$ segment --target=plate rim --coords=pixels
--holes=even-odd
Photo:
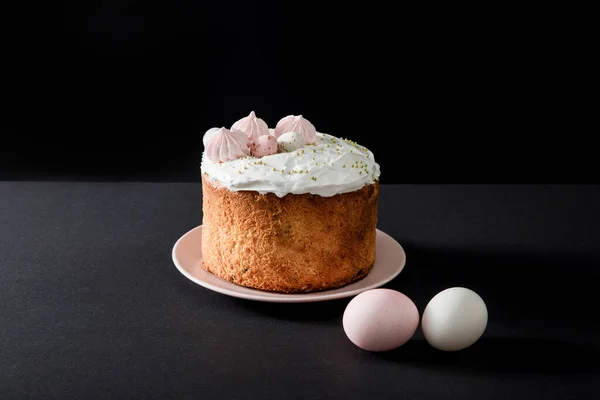
[[[177,251],[184,239],[196,231],[202,229],[203,223],[189,230],[179,237],[173,246],[171,253],[172,260],[179,272],[189,280],[198,285],[215,292],[232,297],[253,301],[273,303],[300,303],[319,302],[337,300],[352,297],[366,291],[380,287],[388,283],[397,277],[404,269],[406,265],[407,259],[406,253],[402,245],[390,235],[383,231],[376,228],[377,232],[388,237],[398,245],[403,257],[403,261],[399,268],[394,273],[379,281],[363,287],[336,293],[327,293],[331,291],[343,288],[338,288],[309,293],[269,293],[270,296],[261,296],[262,291],[248,287],[243,287],[245,290],[256,291],[256,294],[252,293],[241,293],[237,291],[226,288],[219,287],[198,278],[189,273],[180,263],[176,257]],[[211,274],[221,280],[223,279],[213,274]]]

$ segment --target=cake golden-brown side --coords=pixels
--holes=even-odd
[[[222,278],[243,286],[270,291],[290,293],[310,292],[340,287],[363,278],[372,268],[376,254],[376,233],[379,186],[377,181],[357,191],[328,197],[306,194],[289,194],[281,198],[272,193],[262,195],[255,191],[234,191],[214,185],[203,175],[202,180],[203,198],[202,249],[204,269]]]

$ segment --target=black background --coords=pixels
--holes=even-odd
[[[470,182],[593,182],[593,156],[588,141],[577,137],[583,132],[575,127],[579,119],[566,117],[566,109],[577,97],[565,94],[578,76],[566,68],[579,69],[573,43],[566,40],[564,20],[548,17],[546,9],[461,7],[457,6],[352,4],[346,2],[152,1],[129,0],[94,2],[39,2],[20,12],[2,12],[6,31],[3,48],[4,72],[0,174],[1,179],[197,180],[203,133],[212,126],[228,126],[253,110],[272,126],[286,114],[303,114],[321,131],[353,139],[371,148],[382,167],[382,183]]]

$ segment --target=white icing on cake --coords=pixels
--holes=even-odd
[[[317,141],[315,145],[308,145],[290,153],[279,153],[261,158],[247,157],[221,163],[212,163],[204,153],[202,157],[201,172],[208,175],[209,180],[217,183],[233,191],[256,191],[262,194],[273,193],[280,197],[290,194],[301,194],[308,193],[325,197],[360,190],[363,186],[374,183],[380,177],[380,166],[375,162],[373,153],[364,147],[353,142],[322,133],[317,133]]]

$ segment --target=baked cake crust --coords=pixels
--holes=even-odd
[[[280,197],[272,193],[261,194],[255,191],[232,191],[208,180],[206,174],[202,175],[203,204],[202,252],[204,269],[222,278],[242,286],[269,291],[289,293],[304,293],[336,288],[360,280],[369,273],[375,260],[376,250],[376,234],[379,187],[378,181],[365,186],[360,190],[327,197],[309,194],[290,194]]]

